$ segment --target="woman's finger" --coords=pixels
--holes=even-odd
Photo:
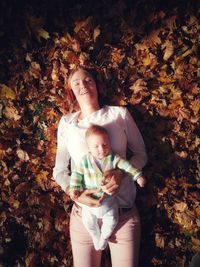
[[[119,185],[118,185],[115,183],[109,183],[103,186],[102,187],[102,191],[103,191],[108,194],[111,195],[112,195],[117,192],[118,188],[119,190]]]

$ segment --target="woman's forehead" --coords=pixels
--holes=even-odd
[[[72,74],[71,81],[82,77],[89,77],[87,76],[92,77],[92,75],[88,72],[86,70],[80,69],[81,70],[77,70],[73,75]]]

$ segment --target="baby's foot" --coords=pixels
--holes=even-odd
[[[99,245],[98,243],[94,243],[94,246],[95,250],[100,250]]]
[[[106,247],[108,242],[107,239],[100,239],[99,244],[99,248],[100,250],[104,250]]]
[[[99,245],[99,238],[95,237],[93,237],[93,243],[95,250],[100,250]]]

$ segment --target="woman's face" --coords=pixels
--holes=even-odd
[[[95,100],[95,103],[98,103],[98,98],[96,85],[95,81],[91,75],[91,74],[86,71],[87,70],[79,69],[74,73],[69,82],[70,82],[70,86],[80,106],[93,103]]]

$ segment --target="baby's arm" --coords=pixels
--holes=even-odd
[[[70,197],[73,201],[77,201],[78,197],[80,196],[82,191],[83,191],[83,186],[84,174],[81,166],[81,162],[78,164],[77,164],[72,172],[70,179],[70,183],[69,192]]]
[[[128,161],[121,158],[120,158],[117,164],[117,166],[118,168],[123,170],[133,177],[133,180],[137,182],[140,187],[144,187],[146,183],[146,179],[142,174],[142,172],[131,165]]]

